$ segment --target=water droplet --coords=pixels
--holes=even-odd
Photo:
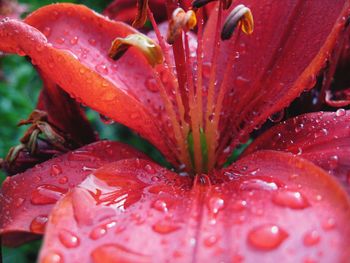
[[[51,34],[51,28],[49,27],[45,27],[43,31],[43,34],[47,37],[49,37]]]
[[[62,176],[64,177],[59,178],[58,182],[61,184],[66,184],[68,181],[68,177],[66,176]]]
[[[319,243],[320,241],[320,236],[318,232],[314,230],[309,232],[308,232],[304,235],[303,242],[305,246],[313,246]]]
[[[327,219],[323,222],[322,226],[324,230],[331,230],[335,228],[336,224],[335,219],[333,218],[329,218]]]
[[[247,206],[247,202],[244,200],[238,200],[234,202],[232,208],[234,209],[232,210],[239,211],[243,211]]]
[[[221,198],[216,196],[209,198],[208,205],[209,211],[215,215],[216,214],[221,210],[224,208],[224,200]]]
[[[298,133],[302,130],[304,129],[304,124],[302,123],[300,123],[296,125],[295,129],[294,129],[296,133]]]
[[[20,48],[16,48],[16,50],[15,50],[17,55],[21,56],[25,56],[27,54]]]
[[[150,174],[154,174],[156,172],[154,168],[149,164],[148,164],[145,166],[145,170]]]
[[[156,200],[152,203],[152,208],[153,208],[159,211],[164,212],[168,212],[168,209],[167,204],[164,200],[160,199]]]
[[[180,229],[180,226],[174,223],[170,222],[163,220],[165,221],[160,221],[153,225],[152,228],[155,232],[162,234],[168,234],[172,232],[176,231]]]
[[[335,114],[336,114],[337,117],[340,117],[345,115],[346,113],[345,109],[341,109],[343,108],[339,109],[338,109]]]
[[[286,190],[284,189],[279,191],[275,192],[272,199],[274,203],[280,206],[287,207],[294,209],[302,209],[306,208],[310,206],[310,204],[305,196],[301,193],[297,191]]]
[[[158,176],[152,176],[151,179],[153,182],[156,182],[160,181],[160,177]]]
[[[15,203],[15,207],[17,207],[17,208],[23,205],[23,204],[25,200],[24,198],[18,197],[20,198],[16,198],[14,205]]]
[[[278,189],[278,185],[274,182],[273,181],[269,182],[261,179],[247,179],[249,180],[244,180],[240,185],[240,190],[264,190],[268,191],[272,190],[276,190]]]
[[[284,110],[282,110],[280,111],[275,113],[269,117],[269,120],[275,123],[282,121],[282,120],[284,117]]]
[[[321,129],[315,132],[314,137],[317,138],[328,135],[328,130],[324,128]]]
[[[31,221],[30,228],[30,230],[35,233],[43,233],[45,229],[45,226],[48,220],[48,217],[45,215],[40,215],[36,217]]]
[[[71,45],[76,45],[78,42],[79,38],[76,36],[75,36],[71,39],[70,40]]]
[[[61,188],[57,186],[53,185],[40,185],[32,192],[31,197],[31,203],[37,205],[42,205],[53,204],[63,196],[67,191],[67,189]]]
[[[61,230],[58,235],[59,239],[64,246],[68,248],[74,248],[78,246],[79,246],[80,241],[78,237],[71,232],[67,230]]]
[[[89,45],[95,46],[96,44],[96,40],[93,38],[91,38],[87,41],[91,44]]]
[[[288,237],[288,233],[278,226],[276,225],[272,225],[269,224],[265,225],[259,226],[251,230],[248,234],[248,240],[249,244],[258,249],[267,250],[271,250],[276,248]]]
[[[100,114],[99,117],[100,115],[100,120],[104,123],[108,125],[110,125],[114,123],[114,120],[104,115]]]
[[[68,157],[68,160],[71,161],[90,161],[92,162],[97,161],[100,159],[97,157],[92,153],[88,151],[82,150],[77,150],[75,151],[70,153]]]
[[[204,244],[207,247],[211,247],[215,245],[218,241],[218,237],[214,235],[210,236],[206,238],[205,237]]]
[[[51,176],[55,177],[62,173],[62,168],[57,164],[55,164],[51,166],[50,172]]]
[[[56,252],[51,251],[47,253],[46,254],[43,258],[42,263],[62,263],[64,262],[62,256]]]
[[[106,235],[108,230],[109,229],[116,226],[117,225],[116,221],[110,221],[110,222],[103,224],[99,226],[98,226],[91,231],[89,236],[90,236],[91,239],[96,240]]]
[[[204,62],[202,66],[202,74],[204,78],[209,78],[211,70],[212,67],[210,62]]]
[[[108,70],[107,66],[103,63],[99,64],[98,63],[95,67],[96,71],[101,74],[106,75],[108,74]]]
[[[339,159],[337,155],[334,155],[329,158],[329,163],[330,169],[336,169],[338,166]]]
[[[56,38],[56,43],[61,44],[63,44],[65,42],[65,38],[63,37],[60,37]]]
[[[154,78],[148,78],[145,82],[145,84],[148,90],[150,90],[152,92],[158,92],[159,89],[156,81]]]

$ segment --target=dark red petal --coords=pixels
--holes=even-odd
[[[310,162],[286,153],[264,151],[247,157],[224,171],[219,171],[216,179],[210,184],[207,175],[196,179],[191,190],[188,178],[179,176],[147,161],[124,160],[105,166],[90,176],[61,200],[55,207],[50,217],[39,262],[55,258],[72,261],[91,262],[152,262],[156,258],[158,262],[239,262],[243,260],[247,262],[305,262],[306,260],[344,262],[350,255],[347,248],[350,241],[350,202],[346,194],[332,177]]]
[[[255,26],[253,34],[248,36],[241,33],[233,49],[230,45],[231,40],[223,43],[220,48],[220,56],[218,66],[219,76],[222,77],[226,65],[227,54],[231,52],[237,52],[231,79],[232,87],[231,98],[226,100],[226,104],[224,108],[228,123],[221,123],[229,125],[222,132],[222,150],[229,142],[231,138],[236,144],[240,138],[244,141],[246,136],[257,126],[261,125],[269,116],[281,110],[288,105],[305,90],[313,87],[315,83],[317,74],[325,64],[335,45],[338,38],[344,31],[344,26],[349,13],[349,1],[344,0],[338,1],[331,0],[313,1],[303,1],[243,0],[238,3],[243,4],[250,8],[254,16]],[[213,13],[208,22],[204,38],[205,56],[207,62],[212,54],[217,14]],[[237,5],[233,4],[232,9]]]
[[[246,150],[244,154],[246,155],[258,150],[267,149],[290,152],[296,154],[313,162],[331,174],[336,176],[343,184],[350,193],[350,112],[340,108],[337,112],[333,113],[329,112],[323,113],[323,112],[307,114],[294,118],[275,126],[256,139]]]
[[[104,10],[103,14],[114,20],[126,22],[130,24],[133,22],[137,14],[137,0],[115,0]],[[153,13],[157,22],[161,22],[166,20],[167,14],[165,3],[165,0],[149,0],[149,6]]]
[[[16,245],[27,241],[23,238],[29,233],[42,234],[44,230],[47,219],[53,206],[70,188],[74,187],[84,180],[87,175],[109,162],[127,158],[147,158],[144,154],[140,153],[126,145],[116,142],[101,141],[85,146],[75,151],[47,161],[32,168],[23,173],[7,178],[2,185],[0,197],[0,234],[3,234],[2,241],[7,245]]]
[[[167,156],[171,159],[172,155],[165,141],[171,136],[166,135],[167,128],[160,128],[167,120],[163,110],[163,104],[158,92],[147,88],[147,80],[153,75],[151,67],[143,56],[135,50],[130,50],[119,61],[114,61],[107,56],[112,41],[116,36],[123,37],[136,31],[123,23],[111,21],[80,5],[66,4],[57,4],[43,7],[26,18],[25,22],[32,26],[13,20],[3,20],[0,25],[0,33],[2,40],[0,44],[0,49],[7,52],[15,52],[22,55],[26,54],[32,59],[32,63],[38,66],[52,82],[56,83],[79,101],[107,116],[133,129],[149,140]]]
[[[84,112],[78,103],[74,100],[65,92],[48,78],[41,72],[41,78],[43,79],[44,87],[39,96],[37,108],[44,111],[48,114],[48,121],[65,134],[78,145],[84,145],[92,142],[96,140],[96,136],[86,117]]]

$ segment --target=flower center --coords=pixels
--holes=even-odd
[[[192,9],[186,11],[181,8],[172,8],[171,1],[167,1],[168,14],[171,14],[166,40],[162,36],[150,10],[144,0],[138,0],[138,7],[139,13],[134,23],[139,27],[146,21],[145,16],[147,14],[155,31],[159,43],[157,43],[141,33],[129,35],[125,38],[117,38],[113,41],[109,56],[115,59],[120,58],[130,46],[137,48],[146,58],[153,69],[153,76],[157,85],[173,130],[175,141],[175,154],[180,164],[180,168],[184,168],[188,172],[195,174],[206,173],[215,167],[218,156],[217,150],[219,143],[219,123],[224,99],[229,91],[229,78],[234,62],[236,53],[232,51],[228,56],[224,76],[218,76],[218,59],[220,51],[221,40],[230,40],[229,44],[232,45],[232,50],[240,35],[240,30],[233,36],[236,27],[246,34],[251,34],[253,30],[253,18],[249,9],[243,5],[236,6],[230,13],[222,25],[222,19],[223,9],[228,9],[232,2],[228,0],[220,0],[217,13],[216,26],[213,49],[209,69],[205,63],[203,57],[204,52],[203,48],[203,11],[201,7],[214,0],[200,0],[192,2]],[[190,32],[197,24],[197,45],[193,48],[193,37]],[[169,44],[171,45],[174,60],[170,59]],[[164,71],[167,76],[167,84],[163,79]]]

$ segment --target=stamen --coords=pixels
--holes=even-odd
[[[157,64],[161,64],[163,61],[163,55],[160,46],[151,39],[140,33],[135,34],[131,34],[124,38],[117,37],[112,43],[108,56],[115,60],[120,59],[131,46],[137,48],[146,58],[151,66],[153,67]]]
[[[222,40],[226,40],[230,39],[236,27],[239,26],[242,31],[246,34],[252,34],[252,33],[254,29],[254,22],[252,14],[249,8],[248,8],[243,5],[237,5],[231,12],[228,17],[227,17],[222,30],[221,37]]]
[[[142,28],[146,22],[147,18],[147,14],[148,0],[137,0],[137,15],[134,21],[133,20],[132,26],[136,28]]]
[[[181,34],[183,30],[188,31],[192,29],[196,26],[197,22],[196,16],[194,12],[195,11],[190,10],[186,12],[181,8],[178,8],[173,11],[171,19],[169,25],[167,36],[167,41],[169,44],[173,44],[176,38]]]

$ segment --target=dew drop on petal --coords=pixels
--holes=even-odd
[[[90,38],[88,41],[90,45],[95,46],[96,44],[96,40],[94,38]]]
[[[45,229],[46,224],[48,220],[48,217],[45,215],[40,215],[36,217],[31,221],[30,228],[31,231],[37,233],[43,233]]]
[[[154,78],[148,78],[147,80],[146,78],[145,84],[148,90],[152,92],[158,92],[159,89],[156,81]]]
[[[61,44],[63,44],[65,42],[65,38],[63,37],[60,37],[56,38],[56,43]]]
[[[327,218],[322,224],[323,229],[326,230],[331,230],[335,228],[336,227],[336,223],[334,218],[330,217],[331,218]]]
[[[167,234],[171,233],[180,229],[180,226],[171,222],[164,221],[160,221],[158,222],[152,226],[152,229],[156,232],[160,234]]]
[[[224,208],[224,200],[222,198],[215,196],[213,197],[212,197],[208,200],[208,204],[209,212],[215,214],[216,214],[221,210]]]
[[[19,208],[18,207],[22,206],[25,200],[24,198],[18,197],[20,198],[16,198],[15,203],[14,201],[15,207]]]
[[[64,177],[59,178],[58,182],[61,184],[66,184],[68,181],[68,177],[66,176],[62,176]]]
[[[271,250],[276,248],[281,245],[282,242],[288,237],[288,233],[277,225],[269,224],[265,225],[263,225],[253,228],[248,234],[248,241],[250,245],[258,249],[265,250]]]
[[[317,231],[313,230],[313,231],[308,232],[304,235],[303,242],[305,246],[313,246],[319,243],[321,238],[320,239],[320,235]]]
[[[249,180],[244,180],[240,185],[240,190],[264,190],[268,191],[272,190],[276,190],[278,189],[278,185],[274,182],[270,182],[260,179],[247,179]]]
[[[71,39],[70,40],[70,44],[72,45],[76,45],[78,43],[78,39],[80,39],[76,36],[75,36]]]
[[[31,197],[31,203],[35,205],[42,205],[53,204],[63,196],[67,191],[67,189],[61,188],[57,186],[53,185],[40,185],[32,192]]]
[[[339,157],[336,155],[334,155],[329,158],[329,162],[327,163],[329,163],[329,167],[332,169],[334,169],[338,167]]]
[[[62,257],[59,253],[51,251],[47,253],[46,254],[40,262],[45,263],[63,263],[64,261]]]
[[[110,125],[114,123],[114,120],[104,115],[100,114],[99,117],[100,115],[100,120],[105,124]]]
[[[335,114],[336,114],[337,117],[340,117],[345,115],[346,113],[345,109],[341,109],[343,108],[339,109],[338,109]]]
[[[51,34],[51,28],[49,27],[45,27],[43,31],[43,34],[47,37],[49,37]]]
[[[152,208],[153,208],[161,212],[168,212],[168,209],[167,204],[164,200],[160,199],[155,200],[152,204]]]
[[[51,176],[55,177],[62,173],[62,168],[59,166],[61,165],[55,164],[51,166],[50,173]]]
[[[149,164],[148,163],[145,167],[145,170],[148,172],[146,173],[153,174],[156,172],[154,168]]]
[[[269,117],[269,120],[275,123],[282,121],[282,120],[284,117],[284,110],[282,110],[280,111],[276,113],[275,113]]]
[[[64,246],[68,248],[74,248],[78,246],[79,246],[80,241],[78,237],[71,232],[67,230],[61,230],[58,235],[59,239]]]
[[[207,247],[211,247],[215,245],[218,241],[218,237],[214,235],[212,235],[204,239],[204,245]]]
[[[306,208],[310,206],[310,204],[307,198],[301,193],[297,191],[285,190],[284,189],[279,191],[275,192],[272,199],[274,203],[280,206],[288,207],[294,209],[302,209]]]
[[[108,70],[107,66],[103,63],[99,63],[101,64],[97,64],[95,67],[96,71],[101,74],[106,75],[108,74]]]

